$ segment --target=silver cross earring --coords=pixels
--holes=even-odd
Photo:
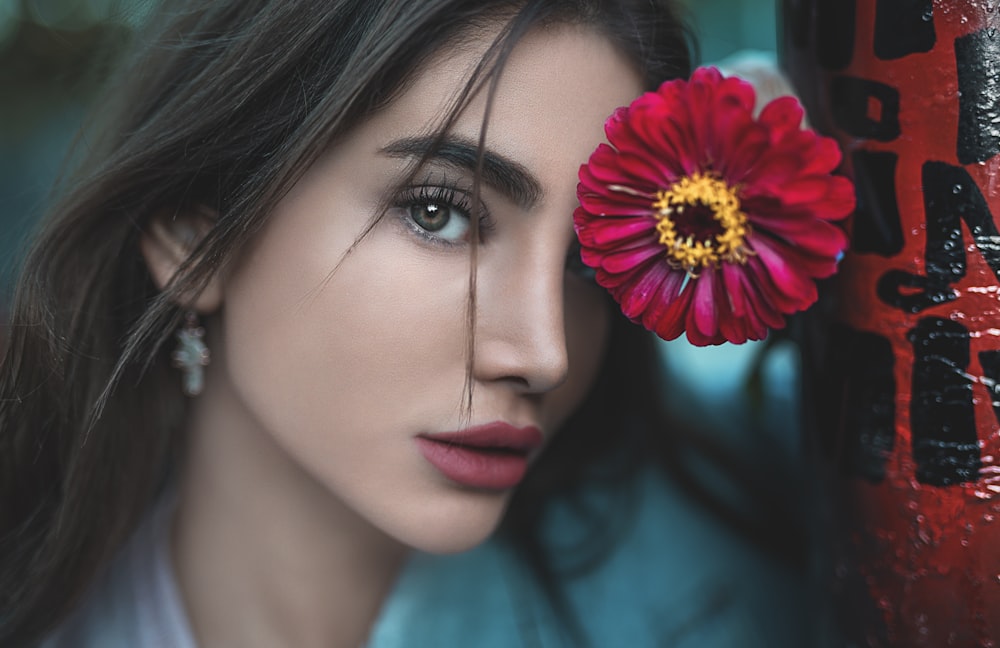
[[[197,313],[189,310],[185,315],[184,325],[177,331],[176,336],[178,343],[176,350],[172,353],[173,366],[180,369],[182,373],[182,390],[185,395],[193,397],[199,395],[204,387],[204,367],[208,365],[210,360],[210,353],[203,341],[205,330],[199,324]]]

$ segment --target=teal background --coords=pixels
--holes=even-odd
[[[748,49],[774,52],[776,47],[776,2],[772,0],[685,0],[681,3],[687,8],[701,52],[700,62],[707,63],[717,61],[741,50]]]
[[[0,0],[0,313],[8,303],[12,277],[24,252],[25,240],[45,206],[50,189],[58,175],[66,151],[106,71],[114,61],[116,48],[128,31],[148,14],[150,0]],[[700,44],[701,62],[713,62],[742,49],[775,50],[774,0],[681,0]]]
[[[15,269],[24,253],[26,238],[44,209],[48,193],[59,174],[64,156],[125,36],[147,13],[147,0],[0,0],[0,316],[5,310]],[[679,416],[715,431],[756,470],[771,477],[793,494],[803,477],[796,382],[798,369],[797,350],[782,342],[765,350],[762,343],[699,349],[679,340],[661,344],[663,362],[670,376],[667,400]],[[681,0],[699,44],[701,64],[713,63],[747,49],[773,54],[776,46],[775,0]],[[760,576],[747,584],[755,593],[735,602],[734,610],[751,609],[763,595],[763,605],[795,611],[801,602],[794,586],[780,587]],[[672,520],[677,532],[663,545],[664,556],[685,557],[676,547],[696,539],[701,512],[678,510]],[[717,551],[717,570],[734,576],[746,567],[769,569],[735,545]],[[739,542],[711,526],[716,541]],[[692,561],[688,575],[694,577],[701,567]],[[787,576],[772,570],[766,576],[779,579]],[[6,317],[0,317],[1,343]],[[727,642],[709,645],[738,645]],[[744,645],[756,645],[748,638]]]
[[[0,337],[2,341],[13,277],[26,248],[26,241],[44,208],[72,141],[128,33],[148,15],[151,0],[0,0],[0,245]],[[680,415],[729,436],[735,444],[764,435],[769,454],[797,451],[797,397],[793,388],[798,354],[789,346],[772,349],[764,357],[759,344],[696,349],[682,340],[662,344],[664,362],[671,377],[667,401]],[[776,31],[775,0],[679,0],[699,44],[701,64],[713,63],[747,49],[774,56]],[[763,430],[748,435],[747,427]]]
[[[5,312],[10,296],[12,279],[25,250],[27,238],[39,219],[73,138],[129,31],[148,15],[151,0],[0,0],[0,241],[0,316]],[[779,452],[795,451],[796,396],[792,388],[797,355],[790,347],[774,349],[762,357],[759,344],[697,349],[680,340],[662,344],[665,365],[672,378],[667,399],[681,415],[730,435],[735,443],[754,436],[746,432],[746,427],[761,428]],[[699,44],[699,64],[713,63],[747,49],[774,54],[776,39],[775,0],[679,0]]]

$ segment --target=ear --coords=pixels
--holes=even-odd
[[[186,260],[211,228],[216,214],[209,209],[195,209],[179,212],[159,212],[152,217],[140,237],[140,249],[154,283],[162,291],[170,284],[182,263]],[[200,293],[193,295],[184,295],[177,305],[203,314],[212,313],[220,307],[222,302],[222,282],[217,272]]]

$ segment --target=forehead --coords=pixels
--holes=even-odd
[[[558,159],[572,158],[576,165],[586,161],[593,149],[604,139],[603,123],[616,107],[627,104],[642,92],[642,80],[636,68],[601,34],[593,28],[571,24],[558,24],[530,31],[515,46],[502,70],[490,110],[486,139],[487,148],[531,168],[541,175]],[[485,53],[496,33],[487,33],[465,40],[462,45],[439,53],[415,74],[406,91],[370,121],[368,131],[376,133],[382,141],[436,131]],[[488,93],[484,86],[461,112],[450,132],[477,142],[483,125]]]

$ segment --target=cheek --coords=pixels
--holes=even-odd
[[[255,250],[228,291],[226,317],[227,373],[237,392],[263,427],[295,444],[317,435],[328,439],[331,428],[348,432],[378,424],[379,413],[394,410],[399,418],[391,423],[404,429],[429,413],[422,411],[424,401],[460,400],[461,377],[454,375],[464,369],[464,296],[467,289],[468,260],[430,262],[421,251],[401,244],[386,222],[375,229],[330,275],[352,237],[326,236],[322,228],[284,227]]]

